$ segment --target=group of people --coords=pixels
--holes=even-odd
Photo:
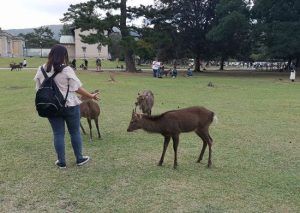
[[[84,59],[82,64],[79,67],[83,69],[83,70],[87,70],[88,68],[88,60],[86,59]],[[96,69],[97,71],[101,71],[101,59],[98,57],[96,60]],[[70,64],[71,67],[75,70],[76,70],[76,59],[74,58]]]
[[[152,63],[153,77],[156,78],[162,78],[162,76],[168,77],[166,76],[170,75],[172,78],[176,78],[178,74],[178,72],[176,64],[174,64],[173,68],[168,70],[165,70],[164,64],[161,62],[154,60]],[[193,76],[193,73],[192,66],[189,66],[186,72],[186,76],[188,77]]]

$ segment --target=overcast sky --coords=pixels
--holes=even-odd
[[[63,14],[66,12],[70,4],[76,4],[82,2],[87,2],[84,0],[6,0],[5,3],[3,1],[2,3],[0,15],[0,28],[5,30],[10,29],[35,28],[45,25],[58,24],[62,24],[59,19],[63,18]],[[147,5],[153,3],[153,0],[128,0],[128,4],[137,6],[141,4]]]

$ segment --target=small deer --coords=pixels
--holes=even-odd
[[[98,120],[100,113],[100,108],[97,102],[96,102],[91,99],[85,97],[81,97],[79,98],[83,101],[82,102],[80,105],[80,109],[81,117],[87,118],[88,124],[89,124],[90,134],[90,142],[92,142],[92,129],[91,120],[94,120],[97,130],[98,134],[98,138],[101,138],[101,133],[100,135]],[[86,134],[86,133],[80,121],[80,126],[84,134]],[[94,92],[90,92],[93,94],[99,92],[99,90],[95,90]]]
[[[204,153],[208,144],[209,150],[208,167],[211,167],[212,163],[211,159],[212,157],[212,146],[213,140],[209,133],[209,127],[216,118],[215,113],[203,107],[195,107],[197,106],[187,108],[170,111],[168,111],[160,115],[153,116],[142,114],[137,114],[133,109],[131,120],[127,130],[129,132],[140,129],[144,130],[151,133],[159,133],[164,136],[164,141],[163,150],[158,166],[162,166],[164,159],[165,153],[171,138],[172,138],[173,142],[174,156],[174,163],[173,168],[176,169],[178,164],[177,163],[177,150],[179,142],[179,137],[180,133],[189,132],[193,131],[202,139],[203,143],[202,149],[200,153],[199,157],[197,161],[199,163],[203,158]]]
[[[13,63],[10,64],[11,71],[15,70],[13,69],[20,70],[24,67],[23,66],[22,63],[17,64]]]
[[[143,111],[141,112],[148,114],[146,115],[151,115],[152,108],[154,104],[154,96],[152,92],[153,91],[147,90],[142,91],[144,92],[138,93],[136,104],[135,102],[136,107],[139,106],[139,109]]]

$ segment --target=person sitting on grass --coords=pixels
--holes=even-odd
[[[189,77],[193,76],[192,70],[190,66],[187,70],[187,76]]]
[[[175,64],[174,67],[171,73],[172,78],[176,78],[177,76],[177,72],[178,74]]]

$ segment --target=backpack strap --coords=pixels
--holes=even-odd
[[[48,79],[49,78],[45,71],[43,67],[43,65],[40,67],[45,79]]]
[[[47,79],[49,78],[47,74],[46,73],[46,72],[43,67],[44,66],[41,66],[41,70],[46,80]],[[69,81],[68,83],[68,87],[65,99],[64,100],[65,104],[69,93]],[[50,78],[54,79],[54,77],[60,72],[54,72],[54,73]]]
[[[69,93],[69,83],[68,83],[68,89],[67,90],[66,96],[64,101],[66,103],[67,98]],[[69,82],[69,81],[68,81]]]

